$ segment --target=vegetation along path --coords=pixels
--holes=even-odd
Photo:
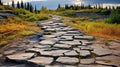
[[[36,36],[37,36],[39,40],[35,41],[30,41],[30,43],[26,45],[30,47],[25,48],[25,51],[18,53],[13,54],[11,55],[7,55],[5,61],[8,62],[17,63],[21,63],[17,65],[10,65],[8,66],[11,67],[28,67],[23,64],[27,64],[31,66],[32,67],[120,67],[120,55],[119,50],[120,46],[119,43],[115,42],[109,42],[109,44],[103,43],[98,43],[93,39],[95,39],[93,36],[87,35],[83,32],[78,30],[75,28],[68,26],[61,21],[62,19],[62,17],[54,15],[50,15],[53,17],[51,19],[43,21],[38,21],[38,24],[42,29],[41,33],[37,34]],[[1,65],[0,67],[9,67],[5,65],[4,65]],[[21,46],[23,45],[18,45]],[[110,44],[112,45],[109,45]]]

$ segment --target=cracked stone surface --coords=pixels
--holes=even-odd
[[[12,60],[17,62],[22,61],[28,60],[29,59],[35,56],[35,53],[22,53],[20,54],[16,54],[7,56],[7,59]]]
[[[29,42],[25,42],[22,44],[20,44],[14,48],[10,50],[6,50],[5,52],[0,51],[0,56],[2,56],[6,55],[6,60],[11,63],[13,63],[13,65],[8,65],[6,66],[5,64],[1,66],[1,64],[0,63],[0,67],[26,67],[24,64],[28,64],[28,62],[30,66],[27,67],[31,67],[69,67],[120,67],[120,44],[117,42],[112,42],[114,41],[108,42],[108,46],[104,43],[99,43],[93,40],[95,39],[93,36],[87,35],[81,31],[67,25],[61,21],[62,17],[54,15],[51,15],[52,18],[48,20],[42,21],[38,21],[38,25],[42,28],[41,32],[36,35],[37,37],[36,42],[34,37],[34,41],[32,40],[27,41]],[[20,48],[25,50],[18,53],[14,53],[15,51],[20,49]],[[17,61],[19,63],[24,63],[20,65],[14,65]],[[36,65],[37,66],[32,66],[32,64]],[[10,54],[12,55],[9,55]]]
[[[67,64],[75,64],[79,62],[78,58],[65,57],[59,57],[56,61],[60,63]]]
[[[28,60],[28,62],[33,63],[38,65],[42,65],[40,66],[50,64],[53,62],[53,58],[49,57],[35,57],[35,58]]]

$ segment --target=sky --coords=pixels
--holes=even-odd
[[[15,3],[19,2],[17,1],[21,2],[22,1],[26,2],[37,1],[47,1],[45,0],[14,0]],[[10,5],[13,0],[0,0],[5,4],[7,4],[9,2]]]

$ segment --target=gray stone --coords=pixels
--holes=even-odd
[[[96,63],[104,65],[112,65],[120,67],[120,57],[110,55],[110,56],[97,57],[96,59]]]
[[[120,51],[114,50],[112,50],[112,54],[116,56],[119,56],[120,58]]]
[[[77,66],[65,65],[47,65],[44,67],[75,67]]]
[[[58,36],[54,35],[43,35],[43,37],[48,38],[56,38]]]
[[[54,29],[46,29],[43,31],[48,32],[56,32],[56,30]]]
[[[70,65],[75,64],[79,62],[78,58],[66,57],[59,57],[56,61],[63,64],[72,64]]]
[[[40,44],[45,45],[53,45],[57,42],[54,40],[50,40],[46,39],[48,40],[43,40],[39,42]]]
[[[81,42],[77,41],[59,41],[59,43],[66,44],[68,44],[72,46],[73,45],[81,45]]]
[[[80,48],[74,48],[72,49],[78,52],[80,51]]]
[[[65,52],[64,55],[67,56],[75,56],[75,57],[80,55],[75,51],[73,50],[71,51]]]
[[[91,64],[95,63],[95,59],[91,58],[93,59],[80,59],[80,63],[83,64]]]
[[[16,50],[8,50],[10,51],[6,51],[5,50],[4,55],[12,54],[16,52]]]
[[[51,51],[40,51],[41,55],[51,56],[55,57],[53,56],[63,56],[63,52],[64,53],[68,51],[70,50],[53,50]]]
[[[68,34],[80,34],[80,32],[78,31],[67,31]]]
[[[73,37],[72,39],[73,36],[61,36],[59,40],[62,41],[73,41]]]
[[[72,47],[70,45],[64,44],[55,44],[53,47],[65,49],[70,49]]]
[[[63,35],[68,36],[80,36],[84,34],[81,33],[77,34],[73,34],[67,33]]]
[[[95,48],[93,52],[92,50],[93,53],[99,56],[103,56],[112,54],[112,51],[108,49],[104,48],[97,48],[96,50]]]
[[[53,62],[53,58],[49,57],[43,57],[39,56],[37,57],[36,57],[32,59],[28,60],[28,62],[33,63],[37,65],[41,65],[41,66],[45,65],[50,64]]]
[[[111,67],[113,66],[109,66],[99,65],[94,64],[93,66],[93,64],[89,65],[85,65],[79,64],[79,66],[77,67]]]
[[[93,44],[92,43],[92,42],[85,40],[79,40],[82,42],[82,46],[85,46]]]
[[[34,45],[33,48],[37,48],[41,49],[44,48],[48,48],[52,46],[48,45]]]
[[[4,55],[0,54],[0,58],[1,57]]]
[[[77,46],[80,47],[81,50],[88,50],[92,51],[93,49],[93,48],[86,46]]]
[[[91,55],[91,52],[87,50],[80,50],[79,52],[81,57],[86,57]]]
[[[79,39],[88,40],[92,40],[96,39],[92,36],[88,36],[86,35],[84,36],[75,36],[75,39]]]
[[[13,60],[17,62],[23,62],[35,56],[35,53],[17,53],[19,54],[10,55],[5,58],[8,60]]]

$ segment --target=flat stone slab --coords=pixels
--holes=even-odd
[[[91,55],[91,52],[87,50],[80,50],[79,52],[81,57],[86,57]]]
[[[40,44],[45,45],[53,45],[57,42],[54,40],[50,40],[46,39],[48,40],[43,40],[39,42]]]
[[[73,36],[61,36],[59,40],[62,41],[73,41]]]
[[[22,62],[23,60],[23,62],[35,56],[35,53],[23,53],[19,54],[16,54],[7,56],[6,59],[8,60],[12,60],[18,62]]]
[[[48,32],[56,32],[56,30],[54,29],[46,29],[43,31]]]
[[[92,40],[96,39],[92,36],[88,36],[86,35],[84,36],[75,36],[75,39],[79,39],[88,40]]]
[[[55,44],[53,47],[64,49],[70,49],[72,47],[70,45],[66,44]]]
[[[50,50],[46,51],[40,51],[41,55],[50,56],[54,56],[52,57],[59,56],[63,56],[63,52],[64,53],[68,51],[70,50],[56,50],[48,51]]]
[[[43,37],[48,38],[56,38],[58,36],[54,35],[43,35]]]
[[[49,45],[34,45],[33,48],[39,48],[40,49],[52,47]]]
[[[93,53],[99,56],[103,56],[112,54],[112,51],[108,49],[104,48],[97,48],[96,50],[95,48],[93,52],[92,50]]]
[[[68,34],[80,34],[80,32],[78,31],[67,31]]]
[[[28,60],[28,62],[33,63],[37,65],[41,65],[41,66],[45,65],[50,64],[53,62],[53,58],[49,57],[43,57],[37,56],[39,57],[36,57],[32,59]]]
[[[79,41],[59,41],[59,43],[66,44],[68,44],[72,46],[73,45],[81,45],[81,42]]]
[[[44,67],[77,67],[77,66],[65,65],[47,65]]]
[[[16,52],[16,50],[8,50],[10,51],[5,51],[4,54],[5,55],[11,54]]]
[[[95,63],[95,59],[91,58],[92,59],[80,59],[80,63],[83,64],[91,64]]]
[[[77,46],[80,47],[81,50],[88,50],[92,51],[94,49],[88,46]]]
[[[77,67],[111,67],[113,66],[109,66],[101,65],[92,65],[94,64],[89,65],[85,65],[79,64],[79,66]]]
[[[85,40],[80,40],[82,44],[82,46],[85,46],[93,44],[92,43],[92,42]]]
[[[113,65],[119,67],[120,67],[120,57],[110,55],[110,56],[97,57],[96,59],[96,63],[104,65]]]
[[[70,51],[64,53],[65,56],[75,56],[75,57],[80,55],[75,51],[73,50]]]
[[[72,64],[70,65],[75,64],[79,62],[79,59],[78,58],[66,57],[59,57],[56,61],[63,64]]]

